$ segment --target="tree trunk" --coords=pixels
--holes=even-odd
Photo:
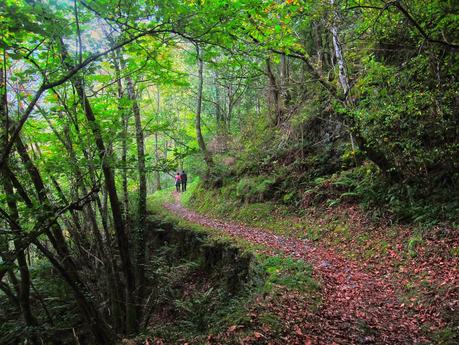
[[[289,65],[288,58],[285,54],[281,54],[280,65],[280,93],[280,99],[282,111],[282,114],[285,116],[287,112],[287,109],[291,101],[291,97],[289,87],[290,80]],[[282,123],[286,120],[282,118]]]
[[[116,331],[121,331],[124,323],[124,317],[122,303],[122,299],[123,293],[116,265],[116,260],[111,245],[111,237],[108,231],[107,217],[100,201],[99,195],[97,195],[95,200],[101,216],[102,227],[107,245],[105,248],[96,217],[97,210],[93,209],[91,204],[86,205],[84,210],[89,226],[92,230],[96,240],[98,251],[106,265],[105,270],[107,277],[107,287],[109,294],[109,298],[111,302],[112,311],[111,315],[113,320],[113,326]],[[74,149],[68,126],[66,126],[63,135],[56,135],[66,149],[69,156],[73,171],[76,177],[75,181],[82,190],[83,195],[88,195],[88,190],[84,178],[84,174],[78,163],[77,154]],[[86,150],[82,148],[83,154],[89,163],[88,168],[91,181],[94,185],[96,182],[94,167]],[[72,121],[73,115],[69,108],[62,104],[66,110],[68,118]],[[74,123],[76,131],[81,143],[81,134],[78,126]]]
[[[159,131],[155,130],[154,139],[155,137],[155,160],[157,166],[159,163],[159,158],[158,137],[158,132]],[[156,190],[161,190],[160,171],[157,169],[155,172]],[[157,120],[159,118],[160,110],[160,89],[158,85],[157,87],[157,112],[156,116]]]
[[[110,163],[110,153],[107,149],[103,139],[101,129],[99,124],[96,120],[93,110],[85,93],[83,79],[77,75],[72,81],[76,90],[86,118],[90,125],[90,128],[93,134],[99,157],[102,162],[102,171],[104,176],[105,186],[109,198],[112,214],[114,228],[126,285],[126,331],[129,333],[135,332],[137,327],[135,298],[136,292],[136,284],[134,271],[130,256],[129,245],[129,240],[126,231],[121,207],[116,188],[114,173]],[[71,70],[72,66],[69,62],[69,57],[64,42],[61,40],[62,58],[67,68]]]
[[[347,70],[341,44],[339,38],[339,33],[337,25],[338,15],[337,10],[333,8],[333,19],[331,29],[334,50],[339,69],[339,78],[341,87],[343,90],[345,103],[347,107],[351,109],[355,106],[354,101],[349,95],[350,89],[350,84],[347,72]],[[350,136],[351,144],[353,143],[354,136],[359,148],[365,153],[367,157],[377,165],[382,171],[391,175],[393,174],[392,169],[392,164],[390,163],[382,152],[376,149],[369,147],[365,138],[361,134],[360,130],[356,126],[355,120],[351,119],[352,123],[351,124]],[[334,7],[334,0],[330,0],[330,4]]]
[[[36,239],[34,241],[35,246],[45,255],[51,263],[59,272],[63,278],[72,289],[77,303],[85,316],[88,326],[95,338],[96,344],[107,345],[113,344],[115,337],[111,330],[105,325],[93,303],[89,302],[88,296],[92,296],[74,270],[69,270],[65,263],[67,259],[62,259],[63,265],[57,260],[51,252]]]
[[[7,172],[8,161],[6,161],[0,172],[0,176],[3,176],[3,187],[6,197],[10,217],[12,221],[10,227],[17,238],[14,239],[13,244],[17,252],[17,256],[20,278],[20,282],[18,285],[18,300],[26,325],[31,328],[37,325],[37,320],[33,317],[30,305],[30,275],[24,250],[20,250],[20,246],[18,239],[21,235],[21,231],[18,226],[19,222],[19,214],[15,198],[15,193],[11,181]],[[8,104],[6,84],[6,70],[2,67],[0,74],[0,88],[2,86],[0,104],[0,124],[2,127],[0,130],[0,147],[4,147],[8,141],[9,124],[8,117]],[[29,339],[33,345],[39,343],[34,335]],[[4,54],[3,58],[7,58]]]
[[[144,148],[144,136],[142,126],[140,110],[132,79],[128,76],[126,79],[129,98],[132,103],[132,110],[134,115],[136,132],[137,153],[139,185],[137,212],[136,252],[136,258],[137,294],[138,313],[140,314],[143,298],[145,286],[145,240],[146,218],[146,193],[147,195],[146,184],[145,155]]]
[[[113,53],[112,57],[115,69],[115,74],[117,81],[118,110],[120,116],[122,120],[122,150],[121,154],[122,172],[122,180],[123,200],[124,216],[126,231],[129,232],[129,223],[130,221],[129,210],[128,177],[127,176],[128,167],[127,164],[127,144],[129,125],[129,112],[125,108],[122,102],[124,97],[124,93],[121,76],[121,68],[120,64],[122,60],[121,51],[119,50]]]
[[[18,297],[19,304],[26,324],[29,327],[33,327],[37,325],[37,320],[33,317],[30,305],[30,276],[25,254],[23,250],[19,250],[20,246],[18,241],[14,239],[13,243],[16,251],[18,251],[17,256],[20,278]],[[19,237],[21,236],[21,230],[15,225],[19,223],[19,215],[17,206],[14,200],[14,190],[8,177],[4,173],[3,180],[3,185],[5,193],[8,197],[7,202],[10,216],[12,220],[11,228],[15,235]],[[30,340],[32,344],[38,344],[36,337],[32,336]]]
[[[215,98],[215,113],[217,126],[217,130],[225,130],[224,126],[222,126],[223,118],[221,102],[220,92],[220,88],[218,84],[218,72],[214,70],[214,78]]]
[[[100,344],[108,344],[112,343],[114,337],[112,332],[105,324],[97,309],[87,296],[92,296],[91,292],[83,282],[78,272],[78,268],[73,259],[59,224],[54,224],[46,233],[58,255],[62,263],[62,266],[56,259],[52,260],[48,257],[53,264],[60,272],[63,277],[72,288],[75,298],[96,340]],[[52,214],[52,206],[46,192],[46,189],[40,174],[28,155],[27,150],[20,137],[16,138],[16,145],[20,156],[24,166],[29,175],[46,215],[48,213]]]
[[[198,144],[207,166],[207,170],[206,177],[209,177],[213,167],[213,161],[209,151],[207,150],[205,142],[202,134],[201,125],[202,100],[203,90],[203,66],[204,64],[200,48],[198,44],[196,44],[196,49],[198,64],[198,86],[197,105],[195,125],[197,140]]]
[[[267,72],[269,80],[269,93],[273,107],[274,117],[272,118],[273,126],[278,126],[281,122],[282,116],[283,118],[282,110],[280,102],[281,102],[280,97],[281,97],[280,93],[280,89],[277,81],[272,69],[272,66],[270,58],[266,58],[266,64]]]
[[[346,101],[347,100],[348,94],[350,88],[349,79],[347,74],[347,70],[346,65],[342,51],[342,48],[340,43],[337,25],[338,14],[337,14],[336,10],[333,10],[333,19],[332,24],[330,30],[332,34],[332,38],[335,55],[338,64],[339,74],[339,80],[345,96]],[[334,7],[334,0],[330,0],[330,4]]]
[[[128,236],[125,231],[125,227],[115,182],[114,174],[109,162],[109,157],[107,157],[107,151],[102,136],[100,127],[96,119],[91,106],[86,96],[81,79],[75,79],[74,84],[83,106],[84,112],[94,136],[99,157],[102,162],[102,167],[105,183],[105,187],[107,191],[111,207],[112,215],[121,261],[126,282],[126,324],[128,333],[135,332],[137,324],[136,317],[135,295],[136,289],[135,277],[133,267],[130,256]]]

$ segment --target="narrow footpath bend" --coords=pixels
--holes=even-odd
[[[316,276],[321,283],[323,298],[321,306],[318,310],[314,312],[313,319],[306,330],[319,344],[418,344],[427,342],[421,334],[422,317],[411,314],[397,298],[397,287],[386,280],[382,277],[364,272],[356,262],[343,258],[331,251],[304,240],[276,235],[270,232],[257,228],[248,227],[237,223],[207,217],[185,208],[180,202],[179,196],[175,194],[175,203],[164,205],[168,210],[190,222],[220,230],[234,237],[241,238],[255,244],[259,244],[282,252],[289,256],[304,260],[312,265]]]

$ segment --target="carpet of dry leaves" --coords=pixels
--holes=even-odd
[[[311,308],[310,303],[300,292],[284,290],[275,295],[260,297],[250,309],[254,332],[237,339],[238,332],[243,333],[242,326],[233,325],[225,333],[208,337],[208,344],[242,343],[247,344],[431,344],[427,334],[443,328],[452,316],[457,315],[459,306],[459,257],[445,255],[444,247],[457,247],[458,241],[453,235],[442,239],[429,238],[415,259],[402,259],[402,243],[392,243],[387,250],[387,255],[354,260],[342,255],[347,248],[342,245],[335,248],[294,237],[280,236],[266,230],[209,217],[184,208],[176,197],[176,203],[164,205],[170,211],[196,224],[217,229],[231,236],[262,245],[265,253],[280,253],[309,262],[314,267],[314,278],[320,282],[322,303],[319,308]],[[270,313],[283,321],[282,329],[275,332],[258,319],[261,313]],[[359,224],[359,213],[351,208],[349,218]],[[353,250],[358,250],[360,244],[351,241],[344,246],[354,246]]]

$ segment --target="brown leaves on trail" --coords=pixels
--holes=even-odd
[[[232,333],[233,332],[237,329],[238,326],[237,325],[233,325],[228,328],[228,332]]]
[[[171,211],[191,222],[220,230],[232,236],[265,246],[264,253],[271,254],[279,253],[309,262],[313,265],[315,278],[321,282],[322,305],[312,313],[304,296],[286,291],[277,297],[277,301],[269,300],[260,301],[252,310],[253,315],[253,325],[258,327],[254,333],[245,337],[241,344],[417,344],[428,341],[420,328],[436,330],[446,325],[442,315],[444,310],[457,312],[459,296],[459,264],[456,258],[446,260],[433,252],[428,255],[420,251],[416,260],[404,259],[403,242],[395,242],[387,248],[384,255],[380,254],[358,261],[347,259],[333,251],[307,241],[291,237],[279,236],[264,230],[245,226],[240,224],[209,218],[186,209],[177,202],[164,206]],[[281,321],[281,329],[276,331],[266,329],[260,321],[260,312],[272,314]],[[357,250],[364,248],[364,244],[352,240],[337,247],[345,252],[350,248]],[[356,210],[350,209],[349,218],[357,224],[364,224]],[[415,295],[426,296],[428,300],[420,301],[414,295],[409,299],[399,297],[409,295],[411,289],[417,289]],[[239,331],[238,326],[234,325],[227,329],[226,336],[233,335]],[[435,245],[435,240],[427,240],[430,244]],[[443,291],[441,295],[434,291]]]

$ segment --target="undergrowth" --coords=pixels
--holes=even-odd
[[[413,224],[419,226],[428,227],[443,223],[459,226],[459,199],[456,186],[459,186],[459,175],[457,174],[446,179],[440,176],[435,189],[431,187],[432,183],[424,183],[418,180],[405,179],[401,181],[393,181],[379,173],[372,164],[368,164],[328,176],[317,178],[312,181],[304,192],[302,199],[309,205],[322,204],[329,206],[334,206],[340,203],[347,202],[357,203],[377,220],[388,219],[399,222]]]

